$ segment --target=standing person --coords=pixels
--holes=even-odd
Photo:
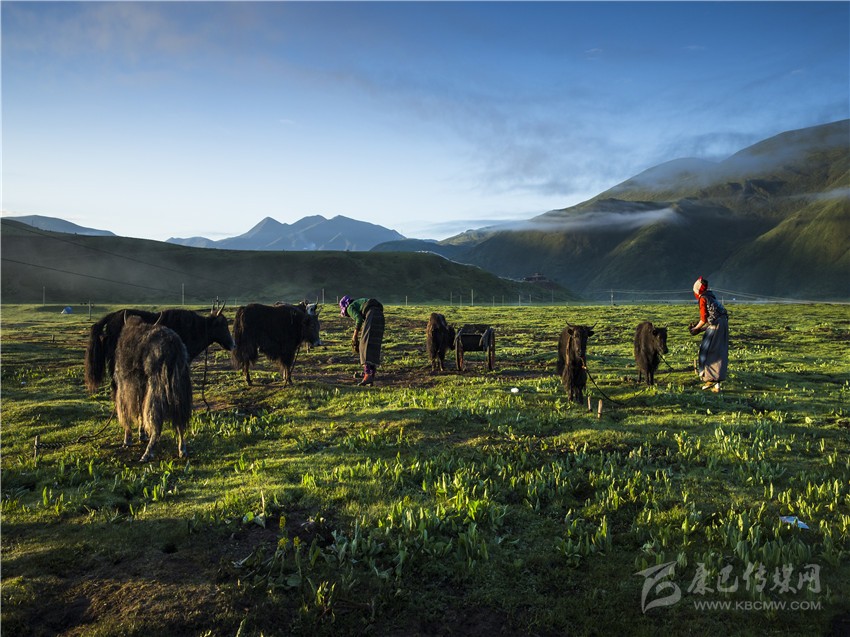
[[[729,339],[727,311],[708,288],[708,281],[701,276],[694,284],[693,293],[699,302],[700,314],[700,322],[689,325],[689,330],[692,335],[704,332],[700,346],[697,371],[704,384],[702,388],[716,393],[720,391],[721,383],[727,378],[728,364],[728,345]]]
[[[355,352],[359,353],[360,361],[364,368],[364,375],[359,385],[373,385],[377,366],[380,365],[381,349],[384,327],[383,305],[375,299],[369,298],[352,299],[349,295],[344,295],[340,301],[341,317],[351,317],[355,322],[355,329],[352,339],[352,347]]]

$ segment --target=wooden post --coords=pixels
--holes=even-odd
[[[598,402],[597,417],[599,419],[601,419],[602,412],[603,408],[603,402],[601,398]]]
[[[587,408],[588,412],[592,411],[591,401],[591,397],[589,394],[587,397]]]
[[[34,447],[34,459],[36,460],[38,459],[38,455],[40,436],[36,434],[35,438]]]

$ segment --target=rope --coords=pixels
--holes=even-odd
[[[115,416],[114,410],[112,414],[103,427],[94,434],[87,434],[79,436],[76,440],[64,442],[41,442],[39,434],[35,436],[34,445],[34,458],[38,459],[39,449],[60,449],[64,447],[99,438],[112,421]]]
[[[676,372],[676,371],[666,360],[663,355],[659,354],[659,356],[661,359],[668,367],[672,372]]]
[[[620,402],[613,399],[604,392],[598,385],[588,369],[585,364],[583,368],[587,374],[588,378],[590,378],[596,388],[604,398],[613,403],[622,407],[628,407],[625,403]]]
[[[201,395],[207,409],[207,413],[209,414],[211,410],[211,406],[207,401],[205,395],[205,388],[207,377],[208,353],[208,345],[205,349],[204,370],[201,389]]]

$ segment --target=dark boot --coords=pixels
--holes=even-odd
[[[367,364],[364,368],[364,375],[362,379],[359,384],[360,386],[373,385],[374,381],[375,373],[375,367]]]

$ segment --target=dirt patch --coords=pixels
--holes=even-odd
[[[239,573],[234,564],[264,546],[274,549],[281,534],[278,518],[269,518],[264,529],[258,525],[241,525],[229,535],[197,533],[179,544],[167,543],[161,546],[155,542],[136,556],[115,561],[103,556],[93,557],[86,572],[65,573],[63,577],[46,579],[39,587],[39,603],[16,609],[4,607],[3,626],[13,633],[42,637],[50,636],[76,637],[98,632],[105,634],[133,632],[132,627],[144,628],[145,633],[179,637],[200,635],[209,631],[213,634],[235,634],[241,620],[252,608],[231,585],[237,581]],[[308,545],[315,539],[323,546],[332,540],[330,523],[323,518],[315,518],[306,511],[288,511],[284,529],[289,537],[298,537]]]

